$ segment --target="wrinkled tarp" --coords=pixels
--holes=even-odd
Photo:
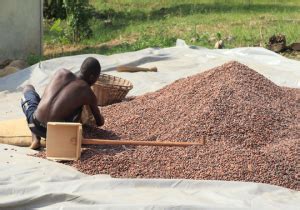
[[[11,208],[22,209],[42,208],[51,209],[166,209],[230,209],[234,210],[241,209],[253,209],[292,210],[299,209],[300,203],[300,192],[298,192],[281,187],[266,184],[222,181],[191,180],[175,179],[116,179],[103,175],[88,176],[83,174],[68,166],[54,162],[26,155],[26,153],[35,153],[31,150],[13,146],[0,144],[0,208],[7,209]]]
[[[29,149],[0,144],[0,209],[7,209],[109,209],[273,209],[299,209],[300,203],[300,192],[295,191],[281,187],[266,184],[256,183],[217,181],[212,180],[150,179],[113,179],[106,175],[87,176],[70,167],[55,162],[25,155],[36,153]],[[78,71],[83,60],[89,56],[94,56],[100,60],[103,72],[122,77],[131,81],[135,85],[130,95],[140,95],[150,91],[154,91],[177,79],[198,73],[231,60],[236,60],[249,66],[279,85],[289,87],[300,87],[300,62],[288,59],[262,48],[240,48],[228,50],[212,50],[187,46],[180,40],[176,47],[160,49],[147,49],[139,51],[108,56],[96,55],[82,55],[58,58],[42,62],[40,67],[36,65],[19,72],[0,79],[0,120],[18,118],[23,116],[19,103],[21,87],[29,83],[34,85],[41,94],[53,73],[60,68],[71,69],[74,73]],[[145,67],[157,67],[159,72],[119,73],[114,70],[117,65],[129,65]]]
[[[51,77],[58,69],[63,68],[69,69],[75,73],[79,72],[80,67],[83,61],[86,57],[92,56],[98,59],[102,66],[102,72],[124,78],[129,80],[133,83],[134,87],[129,93],[129,95],[141,95],[148,92],[156,91],[164,86],[173,82],[178,79],[199,73],[222,64],[231,60],[235,60],[247,65],[271,80],[278,85],[289,87],[300,87],[300,61],[291,60],[266,49],[262,48],[241,48],[217,50],[187,46],[184,42],[179,40],[177,46],[168,48],[158,49],[150,48],[138,51],[108,56],[90,54],[64,57],[47,60],[16,73],[0,79],[0,120],[20,118],[23,114],[20,105],[21,90],[24,85],[29,83],[34,85],[39,93],[42,94]],[[116,72],[115,68],[120,65],[128,65],[144,67],[151,67],[156,66],[159,72],[144,72],[132,73]]]

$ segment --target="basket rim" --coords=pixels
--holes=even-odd
[[[101,73],[99,76],[99,77],[96,82],[95,83],[94,85],[97,85],[105,87],[110,87],[108,86],[113,87],[111,86],[116,87],[120,87],[125,88],[131,90],[133,88],[133,84],[128,80],[123,78],[112,75]],[[122,80],[129,84],[128,85],[112,84],[108,84],[99,82],[99,80],[98,79],[102,78],[100,77],[106,77]]]

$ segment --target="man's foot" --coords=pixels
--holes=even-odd
[[[31,149],[36,150],[40,148],[41,144],[40,142],[41,138],[32,133],[32,143],[30,147]]]
[[[36,141],[33,141],[30,147],[31,149],[36,150],[40,148],[40,144],[41,145],[39,140],[34,140]]]
[[[34,86],[29,84],[30,85],[25,85],[25,87],[23,89],[23,94],[28,91],[31,90],[35,90]]]

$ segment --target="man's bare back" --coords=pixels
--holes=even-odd
[[[32,85],[27,85],[23,91],[24,95],[21,101],[23,111],[26,116],[28,124],[33,136],[33,142],[31,148],[35,149],[39,147],[41,137],[46,137],[46,126],[48,122],[78,122],[80,119],[81,111],[84,104],[89,106],[98,126],[102,126],[104,123],[104,119],[101,115],[97,105],[97,100],[90,86],[96,82],[101,70],[101,67],[98,61],[94,58],[88,57],[83,63],[81,67],[79,76],[77,76],[68,70],[64,69],[57,71],[48,85],[45,90],[42,98],[39,97]]]
[[[89,85],[83,80],[78,78],[71,72],[67,70],[63,69],[57,72],[46,89],[35,113],[38,120],[45,123],[50,121],[54,122],[65,121],[69,121],[77,114],[79,109],[81,109],[83,105],[93,105],[96,100],[95,96]]]

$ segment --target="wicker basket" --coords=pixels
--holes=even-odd
[[[127,94],[133,87],[132,83],[130,81],[117,77],[110,75],[105,74],[101,74],[98,80],[92,87],[93,90],[97,98],[97,102],[99,106],[104,106],[119,102],[123,100]]]

